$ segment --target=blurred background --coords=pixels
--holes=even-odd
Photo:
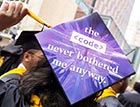
[[[80,17],[88,15],[96,11],[100,14],[104,22],[109,29],[116,40],[134,68],[136,72],[136,75],[131,76],[130,79],[130,85],[134,83],[136,80],[140,80],[140,47],[140,15],[138,11],[140,10],[139,8],[140,0],[8,0],[11,1],[21,1],[27,4],[28,8],[31,10],[43,19],[49,24],[52,26],[54,26],[63,22],[69,21]],[[16,39],[22,30],[42,30],[43,26],[28,16],[26,16],[21,22],[16,25],[1,32],[0,33],[0,46],[2,46],[6,45],[11,42],[12,38]],[[0,0],[0,5],[2,4],[3,0]]]

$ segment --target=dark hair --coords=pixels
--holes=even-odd
[[[46,61],[43,65],[43,63],[38,64],[41,65],[34,69],[25,73],[21,79],[20,84],[20,85],[19,89],[21,94],[24,95],[25,99],[29,104],[34,104],[30,102],[32,93],[33,94],[36,95],[40,98],[42,106],[45,107],[95,107],[96,103],[95,105],[94,99],[96,95],[91,96],[86,99],[83,100],[71,106],[63,92],[61,87],[54,74],[49,64],[46,59]],[[47,95],[47,99],[46,97]]]
[[[134,91],[135,89],[140,95],[140,82],[135,82],[133,89],[134,87]]]
[[[20,84],[20,88],[19,86],[20,93],[24,95],[26,101],[29,102],[30,102],[31,98],[31,95],[34,94],[38,96],[41,100],[41,104],[45,107],[67,107],[64,99],[63,98],[61,93],[62,93],[61,89],[59,85],[56,81],[55,77],[50,67],[48,66],[49,67],[37,68],[39,69],[34,69],[34,71],[32,71],[25,73],[21,79]]]

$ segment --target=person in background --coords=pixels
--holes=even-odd
[[[34,34],[38,32],[35,31],[23,31],[20,36],[17,40],[15,44],[17,46],[18,46],[22,45],[23,57],[22,55],[19,59],[18,66],[15,68],[14,68],[0,76],[0,82],[2,81],[3,83],[1,87],[0,85],[0,107],[29,107],[30,104],[24,100],[24,96],[21,95],[22,92],[19,92],[18,88],[21,77],[27,72],[33,72],[34,70],[40,66],[48,66],[46,62],[46,60],[38,42],[37,42],[35,37]],[[31,93],[35,96],[32,96],[31,101],[34,101],[34,99],[36,99],[38,98],[34,94],[36,93]],[[33,107],[41,107],[43,106],[38,106],[36,105],[37,101],[38,100],[35,100],[36,103],[33,105],[30,106]],[[37,83],[37,81],[33,79],[34,83]],[[33,76],[30,79],[37,77],[32,75]],[[45,76],[48,76],[47,72]],[[30,84],[32,89],[32,86],[29,82],[29,86]],[[43,76],[42,79],[44,79]],[[40,99],[38,97],[39,101]],[[45,84],[45,79],[44,82]],[[27,91],[30,89],[26,90]],[[41,80],[37,80],[39,81]],[[41,87],[41,84],[40,85]],[[40,104],[40,101],[39,102]]]
[[[123,93],[128,85],[128,79],[126,78],[114,84],[110,87],[104,90],[103,91],[102,95],[97,98],[98,107],[124,107],[119,101],[116,95],[119,93]]]
[[[118,98],[120,102],[125,106],[123,107],[140,107],[140,81],[139,83],[138,81],[134,83],[133,90],[128,92],[125,92],[119,95]]]
[[[16,24],[22,20],[27,14],[28,13],[27,8],[24,7],[22,3],[23,2],[10,1],[12,2],[6,1],[4,1],[1,6],[0,9],[0,31],[1,31]]]
[[[40,46],[37,41],[35,37],[35,33],[39,32],[37,31],[23,31],[20,36],[17,40],[15,44],[15,46],[20,46],[21,44],[21,50],[23,51],[22,54],[17,61],[12,63],[13,65],[13,69],[12,69],[9,71],[0,76],[0,79],[4,81],[8,81],[4,79],[5,77],[5,75],[7,79],[7,75],[18,74],[16,75],[21,75],[27,71],[31,71],[29,70],[32,69],[38,66],[38,64],[41,60],[42,63],[46,60]]]

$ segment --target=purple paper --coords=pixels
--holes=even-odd
[[[65,93],[71,104],[73,104],[95,93],[128,76],[133,75],[134,71],[132,67],[127,58],[122,51],[114,38],[103,22],[98,13],[94,13],[90,15],[76,20],[75,20],[58,25],[52,28],[36,34],[37,39],[49,62]]]

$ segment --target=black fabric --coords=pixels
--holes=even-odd
[[[30,49],[36,49],[40,50],[41,48],[35,36],[35,34],[39,32],[40,31],[23,31],[20,35],[15,44],[16,45],[22,45],[23,49],[24,53],[25,52]]]
[[[0,53],[0,55],[4,57],[4,59],[3,63],[0,68],[0,75],[1,75],[13,68],[17,67],[18,63],[19,65],[20,60],[19,60],[23,53],[22,47],[20,45],[16,46],[15,45],[15,41],[10,44],[1,48]]]
[[[4,87],[6,87],[4,86],[5,84],[4,82],[0,80],[0,105],[1,105],[2,102],[3,100],[3,98],[5,93]],[[2,107],[0,106],[0,107]]]
[[[140,94],[131,92],[126,92],[124,93],[119,95],[118,98],[120,102],[125,106],[123,107],[140,107]]]
[[[6,76],[5,76],[0,79],[1,80],[4,82],[6,82],[12,79],[13,78],[18,80],[22,77],[18,74],[10,74]]]
[[[12,78],[14,79],[11,79],[6,82],[4,82],[0,80],[0,107],[29,107],[29,103],[28,105],[24,100],[24,97],[21,96],[18,90],[19,82],[19,80],[15,78],[16,79]]]
[[[7,56],[11,54],[14,55],[20,55],[22,52],[22,46],[20,45],[15,45],[15,42],[17,41],[14,41],[8,45],[1,48],[1,51],[0,55],[2,56],[6,56],[7,54]]]
[[[114,96],[109,96],[104,98],[103,98],[97,101],[98,105],[97,107],[125,107],[120,103],[122,102],[118,102],[120,101]]]
[[[140,82],[135,82],[133,89],[134,87],[134,91],[135,89],[140,95]]]

